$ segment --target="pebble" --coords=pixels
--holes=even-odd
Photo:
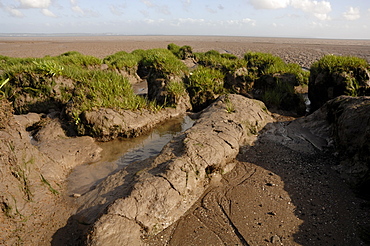
[[[71,196],[75,198],[81,197],[81,194],[75,193]]]
[[[273,244],[283,245],[282,244],[280,237],[276,235],[274,235],[273,237],[272,235],[270,242]]]

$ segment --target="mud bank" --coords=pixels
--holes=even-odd
[[[203,111],[194,126],[166,145],[160,154],[156,157],[128,167],[104,180],[95,189],[80,197],[78,202],[82,205],[77,214],[70,219],[70,223],[64,230],[76,230],[77,225],[89,225],[79,234],[84,238],[71,238],[72,241],[81,240],[91,245],[106,244],[121,245],[136,245],[143,244],[141,237],[145,235],[157,234],[180,218],[194,203],[202,194],[210,183],[219,181],[221,173],[228,172],[234,167],[227,164],[238,154],[241,145],[253,142],[258,131],[268,122],[273,121],[262,102],[231,94],[229,97],[221,97],[207,109]]]
[[[201,113],[195,125],[166,145],[158,156],[130,165],[105,179],[93,189],[80,197],[72,198],[65,195],[65,178],[71,167],[96,160],[101,150],[90,137],[70,138],[64,136],[59,120],[50,118],[44,119],[36,114],[16,117],[16,122],[10,114],[7,121],[2,120],[1,137],[1,161],[2,183],[1,208],[2,244],[10,245],[22,242],[32,245],[69,245],[127,244],[132,245],[178,245],[185,244],[202,245],[206,242],[215,245],[234,244],[247,245],[278,244],[297,245],[348,244],[365,245],[368,230],[369,202],[357,197],[349,185],[366,195],[369,182],[368,107],[369,97],[340,97],[331,101],[312,115],[297,120],[269,113],[261,102],[236,95],[221,98]],[[41,121],[43,126],[34,133],[33,145],[26,129]],[[64,146],[66,155],[55,154],[55,146]],[[76,142],[83,143],[79,148]]]

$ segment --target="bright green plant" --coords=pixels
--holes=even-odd
[[[193,55],[192,49],[191,47],[186,45],[181,47],[173,43],[169,44],[167,47],[168,51],[169,50],[179,59],[185,60],[184,59],[194,56]]]
[[[222,72],[218,70],[201,66],[198,66],[192,73],[189,77],[189,82],[187,86],[189,88],[198,88],[199,91],[204,91],[208,90],[212,91],[217,94],[221,94],[224,90],[223,84],[224,82],[224,76]]]
[[[62,54],[56,57],[54,57],[50,58],[59,62],[64,65],[71,66],[76,66],[80,67],[82,66],[87,68],[96,66],[100,66],[102,64],[102,60],[98,58],[91,56],[84,55],[78,52],[73,51]]]
[[[51,193],[55,195],[59,195],[59,192],[51,186],[51,184],[46,180],[42,174],[40,174],[41,180],[41,182],[47,186]]]
[[[142,54],[137,53],[128,53],[123,51],[119,51],[121,52],[118,52],[113,55],[104,58],[103,63],[107,64],[109,66],[114,68],[121,69],[135,68],[137,69],[139,63],[142,58]]]
[[[230,114],[235,112],[235,107],[233,103],[231,101],[228,94],[226,94],[224,100],[226,107],[226,112]]]
[[[188,70],[184,63],[179,60],[171,51],[164,49],[153,49],[145,51],[143,58],[140,62],[140,64],[152,73],[156,73],[156,77],[169,78],[171,75],[180,76],[184,75]]]
[[[175,96],[175,98],[179,98],[184,95],[186,94],[186,89],[183,83],[181,82],[174,81],[170,81],[170,82],[166,84],[166,88],[165,88],[168,94]]]
[[[366,82],[370,79],[369,75],[370,67],[369,63],[365,59],[357,58],[359,57],[346,56],[326,55],[316,62],[311,66],[311,78],[313,82],[320,73],[324,77],[327,84],[333,83],[336,84],[339,77],[342,81],[342,85],[345,87],[342,93],[346,95],[355,96],[367,94],[366,90],[370,90]],[[343,89],[338,88],[338,92]]]
[[[366,60],[357,57],[349,56],[326,55],[312,65],[310,70],[312,75],[314,76],[322,72],[334,73],[349,72],[354,72],[356,77],[357,75],[361,79],[365,79],[367,76],[361,71],[364,69],[369,69],[370,66]]]
[[[169,43],[171,44],[168,44],[167,49],[169,50],[176,56],[180,59],[180,49],[181,47],[173,43]]]
[[[38,61],[33,61],[33,62],[35,65],[36,66],[34,70],[35,72],[44,74],[48,76],[53,77],[58,75],[62,75],[64,68],[63,66],[59,65],[53,61],[44,60]]]
[[[6,79],[0,82],[0,93],[3,95],[1,96],[5,96],[5,92],[3,91],[2,90],[3,87],[9,82],[9,78]]]
[[[244,67],[248,64],[244,61],[246,60],[239,59],[235,56],[234,55],[225,53],[226,54],[220,54],[218,51],[212,50],[205,53],[197,53],[195,54],[195,58],[198,62],[200,64],[203,66],[212,68],[217,69],[221,71],[225,74],[233,74],[237,69],[241,67]]]
[[[192,73],[189,78],[186,82],[186,87],[191,99],[192,105],[195,110],[199,110],[203,108],[208,105],[208,103],[212,102],[217,96],[225,92],[224,85],[224,75],[221,71],[214,69],[202,66],[198,66]]]

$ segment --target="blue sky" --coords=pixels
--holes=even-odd
[[[370,39],[370,0],[229,0],[225,1],[215,0],[77,0],[0,0],[0,33],[106,33],[128,35],[213,35],[240,36],[291,37],[329,38]]]

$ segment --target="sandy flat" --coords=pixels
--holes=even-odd
[[[137,49],[166,48],[169,43],[174,43],[180,46],[189,45],[192,47],[194,52],[205,52],[209,50],[214,49],[220,52],[226,52],[241,56],[248,51],[268,52],[282,57],[285,61],[298,63],[304,66],[308,66],[325,54],[348,55],[364,58],[370,61],[370,40],[340,40],[318,39],[280,38],[244,37],[204,36],[87,36],[83,37],[0,37],[0,55],[15,57],[43,57],[48,55],[55,56],[70,51],[77,51],[86,55],[90,55],[102,58],[120,51],[125,51],[130,52]]]

